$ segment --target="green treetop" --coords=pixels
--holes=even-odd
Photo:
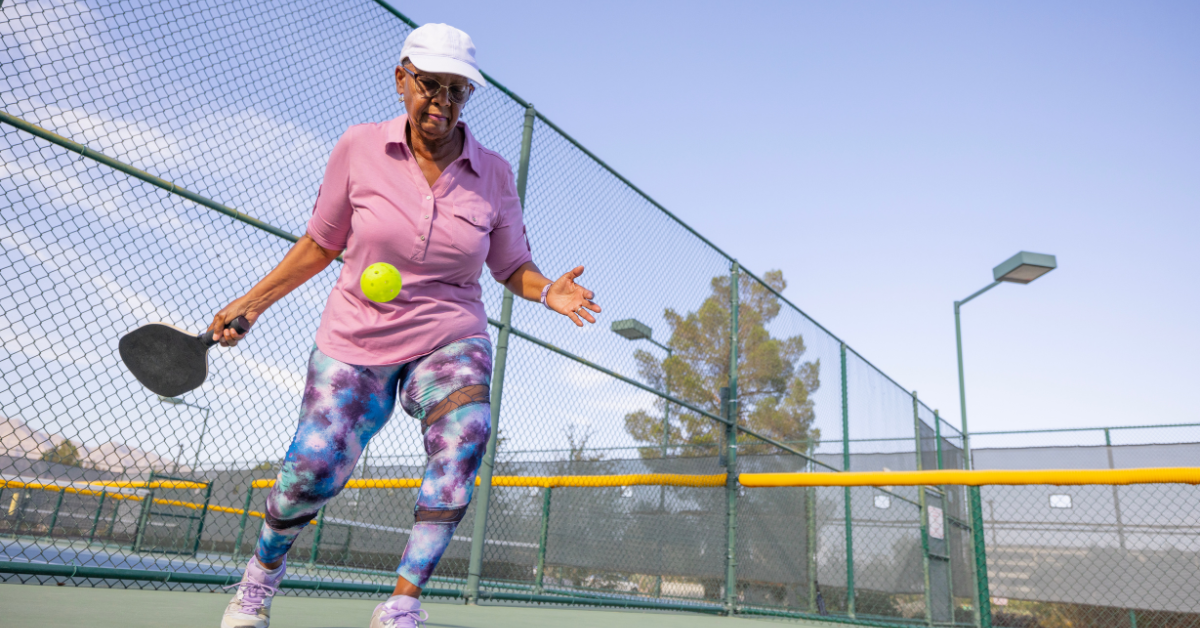
[[[58,445],[42,454],[41,460],[48,462],[70,466],[81,466],[81,460],[78,448],[69,440],[65,440]]]
[[[800,335],[779,339],[770,335],[766,326],[780,314],[780,300],[755,280],[744,278],[739,284],[738,383],[738,424],[802,450],[814,444],[820,433],[810,427],[815,417],[811,395],[819,386],[819,360],[800,362],[807,349]],[[669,307],[663,315],[671,331],[672,358],[664,360],[642,349],[635,352],[641,377],[651,386],[665,391],[668,381],[672,395],[719,416],[721,388],[728,385],[730,346],[730,277],[724,274],[711,279],[711,293],[696,311],[682,315]],[[724,427],[706,417],[673,405],[668,430],[668,443],[675,456],[716,456]],[[643,459],[662,456],[664,400],[659,399],[653,412],[641,410],[625,415],[626,429],[635,439],[648,445],[640,449]],[[750,438],[739,440],[741,453],[771,453],[777,449]],[[781,271],[770,271],[763,279],[780,293],[787,285]]]

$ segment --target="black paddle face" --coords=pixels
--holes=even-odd
[[[154,323],[140,327],[119,340],[119,350],[122,360],[133,375],[145,386],[156,394],[168,397],[174,397],[196,388],[205,381],[207,374],[207,351],[209,347],[198,337],[169,325]]]
[[[126,366],[139,382],[156,394],[167,397],[175,397],[200,386],[206,379],[208,370],[207,351],[214,343],[211,339],[211,333],[206,331],[198,336],[172,326],[160,323],[152,323],[139,328],[122,337],[119,342],[119,353]],[[239,318],[230,326],[240,333],[244,333],[249,326],[244,318]]]

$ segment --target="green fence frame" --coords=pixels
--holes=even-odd
[[[525,108],[517,186],[519,199],[524,206],[536,119],[551,128],[591,159],[730,263],[731,303],[730,337],[731,346],[728,402],[718,416],[661,391],[621,375],[512,327],[513,294],[505,290],[500,320],[488,319],[499,330],[492,382],[492,432],[481,468],[468,573],[464,590],[425,589],[426,596],[460,597],[470,604],[486,600],[544,602],[713,613],[820,619],[824,621],[883,626],[908,624],[859,619],[856,607],[851,491],[844,488],[847,597],[847,617],[816,615],[817,581],[811,578],[810,613],[794,613],[737,604],[737,448],[740,434],[775,446],[780,450],[803,458],[810,467],[848,472],[850,465],[849,402],[846,361],[850,352],[889,381],[896,382],[759,277],[741,267],[737,260],[705,238],[578,142],[516,94],[485,73],[488,82]],[[483,554],[501,408],[508,341],[512,334],[655,395],[665,400],[725,425],[725,446],[722,452],[730,477],[726,484],[725,596],[722,605],[682,604],[546,593],[543,585],[552,489],[545,489],[535,585],[528,594],[484,590]],[[839,343],[841,363],[842,435],[843,468],[837,469],[812,458],[809,453],[768,437],[738,424],[738,289],[741,274],[747,275],[785,304]],[[0,121],[123,173],[287,241],[297,242],[297,236],[17,117],[0,110]],[[0,561],[0,573],[220,585],[231,584],[230,576],[7,562]],[[981,518],[977,505],[979,498],[975,488],[970,506],[976,577],[982,596],[977,606],[981,626],[990,626]],[[391,585],[285,580],[284,588],[380,593],[390,590]],[[248,486],[232,555],[240,558],[254,488]],[[142,505],[134,547],[140,550],[146,525],[152,514],[153,489]],[[318,517],[308,566],[316,568],[324,519],[324,508]],[[106,496],[103,492],[87,538],[94,541]],[[413,28],[419,26],[386,2],[374,0],[378,5]],[[204,521],[200,519],[193,556],[198,549]],[[815,489],[806,492],[806,498],[815,502]],[[59,492],[57,512],[66,490]],[[808,558],[815,567],[815,548]],[[812,529],[816,522],[810,518],[805,524]],[[51,532],[58,517],[52,517]]]

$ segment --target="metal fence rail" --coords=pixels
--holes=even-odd
[[[146,393],[122,368],[115,352],[118,334],[152,320],[200,330],[214,309],[243,293],[279,260],[305,226],[329,151],[347,126],[399,115],[389,76],[412,22],[383,1],[303,5],[282,2],[121,0],[100,3],[7,0],[0,8],[0,194],[0,507],[0,571],[19,581],[69,577],[99,585],[216,586],[234,578],[254,545],[266,491],[255,486],[274,477],[294,427],[311,339],[340,265],[327,269],[263,316],[248,343],[213,354],[210,382],[181,400],[160,400]],[[962,469],[962,435],[930,408],[782,296],[788,280],[779,272],[752,273],[626,179],[490,75],[491,87],[474,95],[463,116],[481,142],[513,163],[536,261],[549,272],[587,263],[587,285],[603,296],[606,320],[634,320],[655,335],[632,341],[598,326],[579,332],[538,306],[516,301],[485,276],[482,282],[494,345],[493,432],[479,490],[427,593],[480,599],[543,600],[797,617],[815,613],[863,622],[980,624],[980,602],[971,548],[981,543],[966,494],[956,489],[794,488],[748,493],[730,481],[721,486],[493,487],[491,476],[669,474],[736,476],[736,472]],[[290,587],[321,595],[374,593],[390,580],[411,523],[415,489],[354,484],[327,506],[294,546]],[[399,411],[365,451],[354,480],[418,477],[425,456],[415,426]],[[943,539],[929,539],[931,507],[951,522]],[[629,281],[648,268],[670,279],[649,285]],[[164,474],[197,484],[154,484]]]

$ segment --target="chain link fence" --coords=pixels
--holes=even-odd
[[[993,597],[993,620],[995,626],[1095,626],[1100,627],[1155,626],[1200,626],[1200,488],[1186,485],[1138,485],[1134,486],[1078,486],[984,487],[982,495],[987,544],[989,580]]]
[[[199,331],[220,306],[245,292],[281,258],[309,218],[327,156],[345,127],[399,115],[390,77],[411,22],[382,2],[300,5],[278,2],[50,2],[6,0],[0,23],[0,116],[0,318],[0,578],[22,582],[72,581],[100,586],[215,587],[237,579],[263,523],[264,500],[294,431],[306,361],[324,302],[341,268],[335,264],[272,308],[239,347],[213,352],[207,385],[176,400],[148,394],[119,364],[117,337],[142,323],[160,321]],[[551,274],[584,262],[586,283],[606,306],[604,323],[579,331],[537,305],[517,302],[506,317],[503,287],[481,279],[494,344],[506,344],[494,465],[496,475],[516,476],[938,469],[963,467],[962,436],[938,414],[781,296],[787,281],[778,271],[755,276],[631,184],[513,93],[495,82],[472,98],[463,116],[481,142],[525,172],[522,202],[536,261]],[[480,491],[425,593],[483,599],[741,612],[779,618],[830,615],[877,621],[977,625],[980,621],[970,513],[961,487],[743,489],[732,481],[724,487],[654,486],[578,487],[498,486]],[[353,481],[302,534],[291,552],[288,591],[317,595],[360,595],[389,590],[412,520],[416,490],[391,480],[420,477],[425,457],[416,425],[399,410],[364,452]],[[651,269],[668,280],[631,283]]]
[[[1196,486],[1167,484],[1119,486],[999,486],[982,488],[981,511],[995,626],[1200,627],[1200,490]],[[976,469],[1122,469],[1153,467],[1194,467],[1200,458],[1200,443],[1169,442],[1160,444],[1090,445],[976,449],[971,453]],[[1195,430],[1193,425],[1145,429],[1157,441],[1183,440]],[[1080,443],[1088,443],[1106,428],[1070,432]],[[1115,434],[1126,430],[1107,428]]]

